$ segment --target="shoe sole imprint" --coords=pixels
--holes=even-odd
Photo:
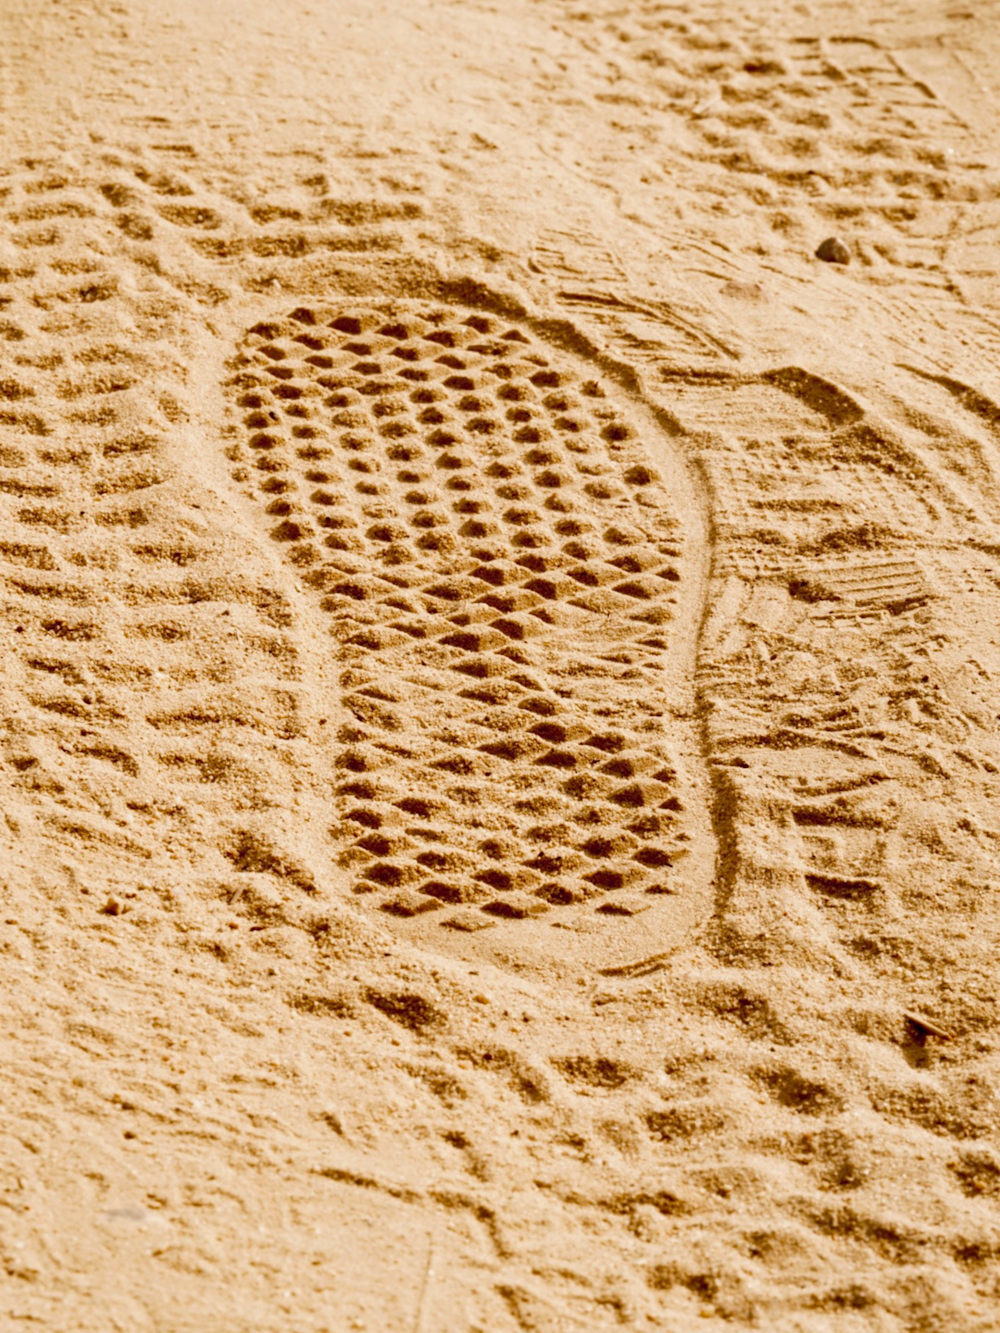
[[[700,496],[672,442],[649,409],[586,363],[507,321],[466,309],[395,302],[380,306],[300,309],[257,324],[244,335],[227,390],[269,531],[327,616],[341,668],[343,716],[335,751],[338,808],[331,833],[356,898],[422,945],[524,967],[532,962],[613,969],[675,948],[712,909],[714,846],[694,695],[696,642],[707,582],[708,536]]]

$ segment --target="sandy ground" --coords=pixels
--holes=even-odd
[[[59,1333],[499,1333],[503,1330],[988,1330],[1000,1327],[1000,1051],[997,1040],[1000,607],[1000,4],[864,3],[357,0],[7,0],[0,14],[0,637],[1,1327]]]

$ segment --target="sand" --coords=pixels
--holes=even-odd
[[[808,3],[360,0],[32,0],[0,14],[0,551],[2,646],[0,1327],[62,1333],[499,1333],[506,1330],[988,1330],[1000,1326],[1000,1051],[997,1040],[1000,607],[1000,29],[996,5]]]

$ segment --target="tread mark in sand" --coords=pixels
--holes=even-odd
[[[355,894],[412,934],[443,949],[475,938],[526,957],[546,953],[604,965],[671,946],[710,906],[711,839],[696,720],[676,699],[689,698],[707,545],[688,496],[671,494],[644,448],[655,419],[585,365],[492,315],[398,304],[346,312],[302,308],[248,330],[226,389],[243,438],[243,459],[271,535],[312,591],[337,645],[344,713],[335,756],[339,809],[331,833]]]
[[[589,232],[544,230],[536,238],[531,267],[554,287],[557,303],[600,330],[600,340],[631,364],[655,365],[663,362],[686,367],[732,359],[734,350],[704,325],[703,311],[682,308],[676,296],[671,300],[640,300],[629,294],[629,278],[618,257]]]

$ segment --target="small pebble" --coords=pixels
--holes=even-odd
[[[850,254],[845,244],[838,237],[830,237],[823,241],[815,251],[816,257],[825,262],[846,265],[850,263]]]

